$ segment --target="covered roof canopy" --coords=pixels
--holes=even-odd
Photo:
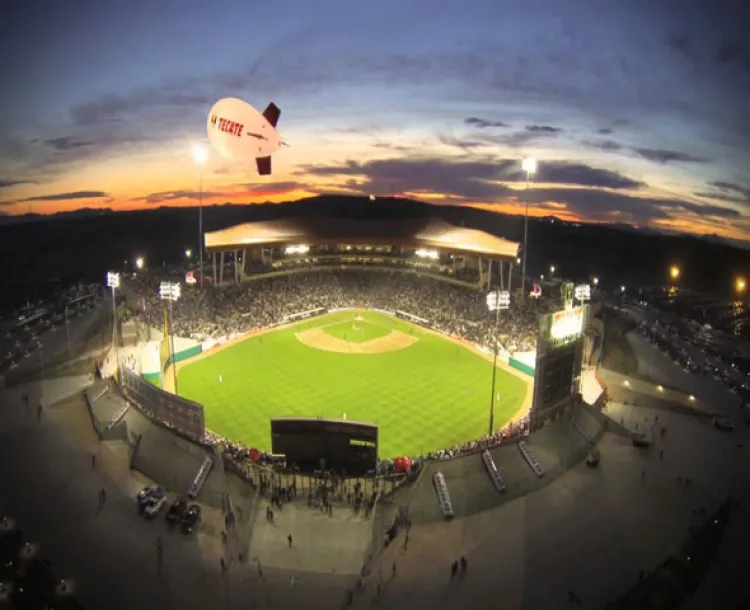
[[[440,219],[432,218],[414,218],[383,220],[312,218],[299,218],[245,223],[205,234],[205,245],[208,250],[218,251],[252,247],[276,247],[289,245],[358,244],[386,245],[440,249],[496,258],[515,259],[518,254],[519,244],[482,231],[454,226]]]

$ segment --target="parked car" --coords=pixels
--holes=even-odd
[[[143,512],[144,516],[148,519],[154,519],[159,513],[166,504],[166,499],[165,495],[160,497],[153,497],[149,498],[144,507]]]
[[[733,431],[734,427],[733,423],[729,419],[722,417],[718,417],[714,419],[714,425],[717,429],[725,431]]]
[[[166,517],[167,522],[171,525],[177,524],[182,521],[188,509],[186,500],[182,499],[177,499],[169,507]]]
[[[143,513],[148,503],[153,499],[163,498],[166,494],[162,488],[155,486],[146,486],[138,494],[136,499],[137,501],[139,513]]]
[[[196,529],[201,518],[201,509],[199,505],[193,503],[187,510],[182,519],[182,523],[181,528],[183,533],[188,534],[192,533]]]
[[[633,445],[640,448],[649,448],[650,444],[649,440],[642,434],[635,436],[632,440]]]
[[[600,453],[597,449],[593,449],[589,454],[586,459],[586,463],[589,467],[594,468],[598,467],[600,462],[601,457]]]

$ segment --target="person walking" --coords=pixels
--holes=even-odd
[[[291,534],[289,534],[287,538],[288,542],[288,545],[290,549],[293,547],[293,539]]]

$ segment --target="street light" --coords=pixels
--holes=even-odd
[[[139,271],[143,269],[145,265],[145,261],[143,257],[137,257],[135,263],[136,267]]]
[[[190,259],[192,255],[192,253],[191,249],[187,249],[186,248],[185,253],[186,258]]]
[[[117,343],[117,321],[116,298],[116,289],[120,287],[120,274],[115,272],[107,272],[107,286],[111,288],[112,297],[113,323],[113,334],[112,339],[116,357],[116,362],[115,377],[117,380],[117,375],[119,371],[119,349]],[[142,259],[139,258],[136,262],[137,266],[142,267]],[[141,265],[137,265],[140,260]]]
[[[173,303],[180,299],[181,293],[181,289],[179,283],[165,282],[161,282],[159,290],[159,295],[162,300],[169,302],[169,334],[168,339],[170,348],[175,392],[175,395],[179,396],[176,370],[174,341],[173,320]]]
[[[592,282],[594,286],[598,286],[599,280],[599,278],[597,277],[593,277],[592,280]]]
[[[489,436],[492,436],[494,425],[494,414],[497,362],[499,347],[497,337],[497,333],[499,326],[499,316],[501,310],[508,310],[510,306],[510,292],[497,290],[488,294],[486,300],[489,311],[494,310],[496,314],[495,327],[493,335],[494,341],[493,371],[492,374],[491,397],[489,421]]]
[[[670,278],[674,281],[680,278],[681,272],[680,268],[676,265],[672,265],[669,270]]]
[[[550,265],[550,275],[552,275],[554,274],[556,269],[555,265]]]
[[[746,288],[746,280],[742,277],[738,277],[735,281],[735,288],[737,293],[741,294],[745,292]]]
[[[199,167],[199,240],[198,244],[199,252],[200,287],[203,288],[203,230],[202,207],[202,182],[203,167],[208,159],[208,150],[201,145],[195,144],[192,147],[192,155],[194,163]]]
[[[526,182],[524,194],[525,204],[524,236],[522,274],[522,290],[525,300],[526,288],[525,290],[526,274],[526,270],[528,251],[528,191],[531,178],[537,171],[538,164],[536,159],[530,157],[522,160],[522,169],[526,174]]]

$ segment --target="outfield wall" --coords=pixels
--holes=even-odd
[[[533,378],[535,374],[535,369],[536,351],[533,350],[528,352],[518,352],[509,357],[508,362],[509,366]]]

